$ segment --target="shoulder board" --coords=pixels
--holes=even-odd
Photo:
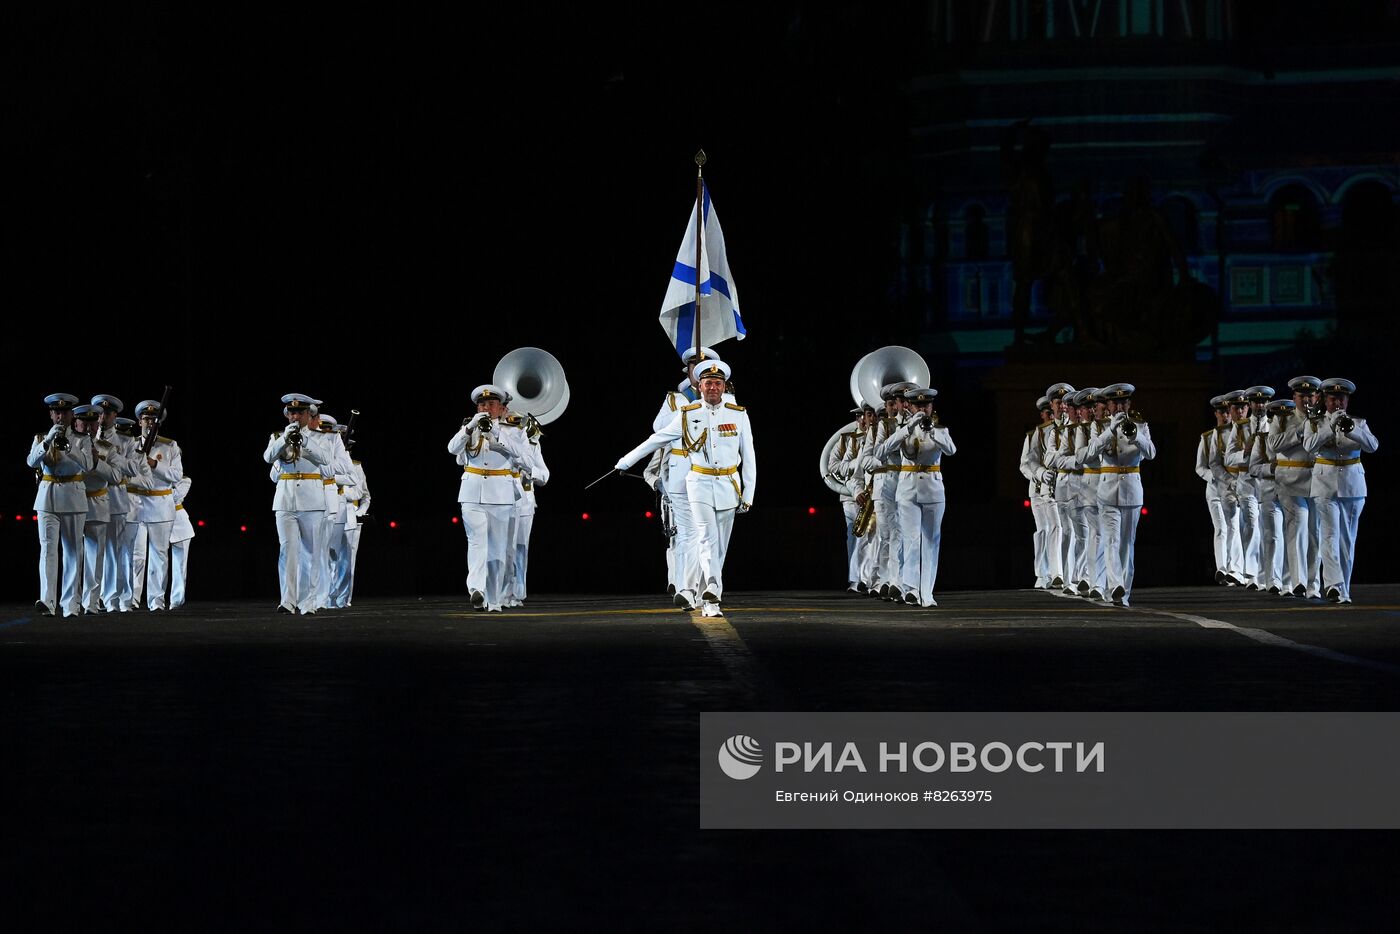
[[[279,438],[283,432],[278,431],[272,431],[271,434],[271,438]]]
[[[843,433],[843,437],[854,438],[859,437],[861,433],[859,429],[849,432]]]
[[[1214,429],[1208,429],[1201,433],[1201,437],[1206,438],[1204,437],[1209,437],[1212,433]]]
[[[742,412],[746,411],[745,407],[732,403],[725,403],[725,407],[729,409]]]
[[[671,411],[676,411],[677,407],[675,398],[676,394],[673,392],[668,392],[666,398],[667,403]]]
[[[160,443],[173,444],[177,443],[172,439],[167,437],[161,436],[157,436],[156,441]]]
[[[514,427],[519,427],[523,422],[522,416],[517,415],[513,415],[507,417],[503,420],[505,424]]]
[[[358,460],[353,460],[352,458],[352,464],[356,466],[360,466],[362,462]]]
[[[35,442],[42,442],[44,438],[44,434],[35,434]]]
[[[701,407],[702,403],[696,402],[691,404],[681,407],[681,411],[689,411],[697,409]]]

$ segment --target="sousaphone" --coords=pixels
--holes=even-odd
[[[513,411],[528,415],[543,426],[560,417],[567,407],[571,395],[562,366],[552,354],[537,347],[520,347],[506,354],[496,366],[493,375],[493,383],[513,396],[510,406]]]
[[[864,356],[853,369],[850,380],[852,395],[857,405],[867,404],[881,412],[884,402],[880,395],[882,387],[897,382],[910,382],[921,388],[929,385],[931,380],[930,369],[922,357],[912,349],[897,344],[878,349]]]

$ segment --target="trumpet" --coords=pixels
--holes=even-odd
[[[542,427],[540,422],[532,413],[526,413],[523,426],[528,439],[533,442],[543,436]]]
[[[293,424],[288,434],[287,443],[287,462],[292,463],[300,459],[302,451],[302,429],[300,425]]]
[[[1309,403],[1304,408],[1304,414],[1310,420],[1315,421],[1321,418],[1325,415],[1325,409],[1323,405],[1316,403]]]
[[[1126,440],[1131,441],[1135,440],[1138,429],[1138,423],[1146,420],[1140,412],[1130,411],[1121,426],[1121,429]]]
[[[70,449],[70,441],[68,435],[68,426],[60,424],[59,432],[54,437],[51,444],[53,450],[63,453],[67,453]]]
[[[1355,426],[1355,421],[1343,410],[1337,418],[1335,424],[1336,431],[1345,434],[1351,433]]]

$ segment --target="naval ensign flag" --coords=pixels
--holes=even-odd
[[[720,224],[711,202],[708,185],[702,187],[703,210],[701,230],[700,269],[695,268],[697,226],[695,210],[702,208],[699,203],[692,210],[662,305],[659,320],[678,356],[695,344],[695,313],[697,298],[701,311],[701,339],[708,346],[729,338],[743,339],[747,334],[740,315],[737,292],[729,267]]]

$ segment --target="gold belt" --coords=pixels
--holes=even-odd
[[[464,467],[464,473],[489,477],[494,476],[511,476],[513,472],[509,469],[484,469],[470,466]]]
[[[923,473],[932,473],[941,472],[941,465],[899,465],[898,470],[902,472]]]
[[[1353,458],[1344,460],[1337,460],[1319,457],[1315,460],[1317,464],[1339,467],[1349,467],[1360,463],[1360,457],[1358,456]]]
[[[326,478],[322,478],[323,485],[334,485],[335,482],[333,478]]]
[[[279,475],[279,480],[319,480],[323,479],[321,474],[317,473],[283,473]]]
[[[180,511],[184,509],[183,504],[177,504],[175,508],[177,510],[175,511]]]
[[[1123,474],[1140,473],[1140,467],[1136,466],[1104,466],[1099,468],[1101,473]]]
[[[168,496],[173,494],[173,489],[150,490],[134,487],[128,487],[128,493],[143,496],[151,497]]]
[[[98,498],[107,495],[108,489],[104,487],[96,491],[87,491],[86,496],[90,498]]]
[[[692,464],[691,470],[709,476],[728,476],[736,473],[739,469],[738,465],[725,468],[710,468]]]
[[[670,454],[676,456],[689,456],[690,452],[687,448],[670,448]]]
[[[1086,475],[1094,475],[1101,474],[1105,468],[1099,467],[1085,467],[1082,472]]]
[[[1239,474],[1247,472],[1247,467],[1226,466],[1226,470],[1230,473],[1235,474]]]
[[[1314,464],[1310,461],[1303,461],[1283,460],[1281,459],[1276,461],[1276,467],[1298,468],[1302,469],[1311,468]]]
[[[79,481],[83,480],[85,475],[83,473],[67,476],[58,476],[45,473],[42,477],[44,481],[56,483],[66,483]]]

